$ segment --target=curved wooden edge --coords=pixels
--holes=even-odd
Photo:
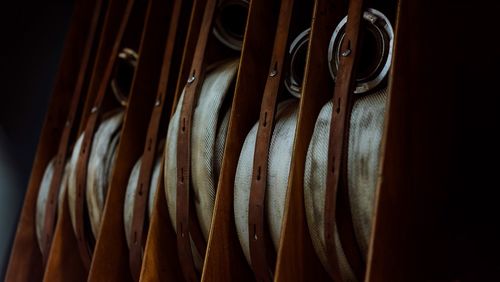
[[[149,228],[147,241],[145,247],[142,267],[140,281],[182,281],[183,277],[180,266],[177,254],[176,239],[176,234],[170,222],[164,188],[164,170],[161,168],[153,212]],[[163,168],[164,159],[162,159],[162,166]]]
[[[281,237],[275,274],[275,281],[304,281],[308,280],[321,281],[330,279],[318,258],[313,247],[306,220],[304,202],[304,190],[303,186],[305,163],[309,143],[313,133],[316,120],[322,107],[330,100],[334,85],[333,81],[330,76],[328,62],[328,46],[332,33],[340,19],[345,15],[343,10],[330,1],[322,0],[317,0],[315,4],[310,36],[308,55],[296,131],[285,210],[282,226]]]
[[[86,279],[89,271],[80,272],[79,267],[83,267],[83,262],[78,252],[74,252],[77,245],[76,238],[73,231],[70,217],[65,215],[66,211],[63,210],[57,223],[53,243],[56,247],[52,248],[48,260],[44,278],[48,281],[67,281],[67,277]],[[104,23],[102,23],[100,36],[96,43],[97,47],[92,57],[94,60],[93,67],[88,70],[90,72],[82,88],[83,93],[86,97],[79,128],[80,132],[74,137],[75,139],[79,137],[88,119],[83,113],[91,110],[84,109],[93,103],[95,96],[86,92],[93,88],[91,84],[100,81],[100,67],[107,61],[116,37],[121,20],[121,15],[124,11],[125,5],[122,1],[110,1],[105,9]],[[82,264],[78,267],[74,265],[78,263]],[[68,206],[64,203],[64,210]]]
[[[76,240],[71,221],[67,198],[65,194],[64,198],[63,209],[59,213],[59,217],[54,236],[53,244],[52,244],[43,280],[52,282],[59,281],[85,281],[87,276],[87,271],[84,267],[78,252],[75,252]]]
[[[408,55],[416,50],[408,46],[413,23],[410,16],[412,14],[411,5],[404,1],[400,0],[397,13],[394,43],[393,65],[390,73],[388,94],[386,107],[384,132],[380,152],[380,161],[379,182],[377,186],[373,219],[373,225],[369,248],[366,281],[410,280],[408,276],[413,270],[409,263],[401,263],[402,260],[411,261],[416,265],[415,251],[410,245],[408,240],[416,240],[417,232],[407,223],[414,223],[411,217],[415,215],[415,206],[410,203],[416,199],[415,194],[407,189],[412,175],[410,167],[401,164],[411,162],[411,154],[407,148],[411,134],[407,133],[410,128],[406,122],[410,115],[416,114],[410,109],[414,106],[407,101],[419,99],[409,89],[408,84],[411,78],[414,67],[409,59]],[[398,225],[397,232],[392,227]],[[425,269],[421,269],[421,273],[425,273]]]
[[[109,0],[108,4],[108,8],[105,16],[105,20],[99,41],[98,49],[95,55],[95,63],[94,63],[90,79],[86,88],[85,87],[87,98],[82,113],[82,121],[88,120],[90,113],[103,78],[106,66],[113,51],[114,43],[118,38],[121,21],[126,10],[126,6],[127,1]],[[79,132],[84,132],[87,122],[81,122],[80,125]]]
[[[169,117],[166,113],[171,111],[175,88],[177,84],[182,55],[185,45],[192,7],[192,1],[185,1],[177,0],[172,2],[171,13],[169,17],[168,33],[163,59],[158,89],[156,96],[155,106],[152,111],[145,143],[139,177],[138,188],[142,189],[142,193],[137,193],[134,205],[133,229],[139,242],[145,242],[147,237],[147,228],[144,233],[144,224],[148,221],[147,216],[147,200],[149,196],[149,189],[154,162],[159,152],[163,152],[163,146],[158,148],[159,142],[166,137],[167,129],[166,125]],[[129,254],[130,266],[135,280],[139,280],[142,264],[143,244],[139,244],[135,249],[129,249]],[[136,201],[142,197],[140,204]]]
[[[175,91],[173,96],[172,107],[170,114],[171,117],[174,113],[176,106],[188,79],[191,68],[198,39],[198,35],[201,28],[201,24],[206,4],[206,0],[193,0],[192,10],[191,11],[188,30],[184,51],[182,55],[181,65],[179,71],[179,75],[177,83],[175,87]]]
[[[279,6],[278,1],[254,0],[250,2],[246,30],[238,75],[233,100],[225,150],[215,203],[214,211],[202,277],[202,281],[249,281],[253,280],[253,274],[244,257],[236,232],[234,218],[233,191],[236,169],[241,149],[247,134],[258,119],[260,110],[260,104],[268,74],[277,22],[276,16]]]
[[[176,234],[172,226],[168,212],[164,188],[164,171],[162,168],[160,174],[160,179],[148,232],[146,244],[144,250],[143,262],[140,277],[140,281],[161,281],[168,280],[179,281],[183,279],[178,258],[176,240]],[[159,91],[163,91],[165,96],[164,116],[165,122],[162,121],[160,130],[166,130],[168,125],[168,120],[173,113],[180,95],[187,80],[193,59],[199,32],[205,8],[206,1],[195,0],[193,1],[182,1],[181,23],[182,29],[186,28],[186,23],[188,24],[185,36],[182,37],[183,42],[180,42],[183,48],[175,51],[177,63],[173,67],[167,85],[160,85]],[[173,81],[173,77],[177,77],[177,81]],[[177,29],[173,32],[179,33]]]
[[[104,281],[128,281],[132,279],[129,269],[128,256],[128,248],[125,237],[123,222],[123,210],[125,191],[131,169],[142,153],[151,111],[154,105],[162,63],[158,58],[162,58],[165,46],[168,27],[169,3],[165,1],[153,0],[148,5],[139,51],[140,56],[129,96],[129,101],[123,124],[116,160],[108,190],[101,222],[101,228],[97,240],[89,275],[89,280]]]
[[[56,154],[62,132],[69,110],[67,106],[70,102],[72,97],[67,94],[74,92],[79,74],[83,50],[79,47],[84,45],[87,38],[87,31],[90,26],[90,22],[95,3],[91,1],[76,1],[73,16],[65,42],[58,73],[55,80],[53,92],[41,134],[32,170],[12,248],[6,274],[5,281],[30,281],[42,279],[44,268],[35,231],[35,223],[36,203],[39,187],[45,168],[52,157]]]

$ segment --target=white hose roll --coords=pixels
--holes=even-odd
[[[198,219],[203,235],[207,240],[209,232],[215,200],[215,193],[217,186],[229,116],[229,110],[223,110],[224,99],[230,94],[231,86],[235,80],[239,61],[232,60],[219,65],[207,73],[201,90],[195,105],[192,122],[191,137],[191,171],[193,194]],[[170,219],[175,230],[176,228],[176,200],[177,178],[177,144],[180,114],[184,96],[184,92],[179,100],[178,104],[169,124],[165,152],[165,165],[164,169],[165,181],[165,190]],[[194,250],[195,262],[196,266],[201,268],[201,259],[199,254]]]
[[[284,213],[292,153],[297,122],[299,101],[295,99],[290,99],[279,104],[276,116],[276,120],[273,132],[269,151],[267,183],[265,199],[265,207],[266,217],[273,244],[276,250],[278,249],[280,237],[282,221]],[[257,122],[248,134],[242,148],[239,159],[235,178],[234,195],[234,206],[235,220],[238,237],[247,261],[250,265],[249,235],[248,224],[248,214],[254,155],[258,126]]]
[[[82,144],[84,136],[84,134],[81,134],[74,146],[69,162],[69,166],[68,191],[68,205],[70,213],[71,223],[72,221],[73,230],[76,232],[76,191],[77,186],[76,181],[77,173],[76,168],[81,149]]]
[[[138,184],[141,165],[142,161],[142,156],[135,164],[130,175],[128,183],[125,197],[124,210],[124,221],[125,233],[128,246],[131,248],[132,242],[130,235],[131,230],[134,211],[134,205],[137,193]],[[158,184],[159,177],[161,164],[161,155],[156,157],[151,178],[148,197],[148,211],[147,215],[149,219],[151,218],[154,202],[154,200]]]
[[[48,196],[50,188],[51,183],[53,178],[55,157],[49,163],[46,168],[41,182],[38,194],[36,205],[36,233],[39,246],[42,252],[42,242],[43,230],[44,230]],[[58,213],[61,211],[68,179],[69,171],[69,160],[65,166],[63,177],[61,181],[58,198]]]
[[[87,168],[87,183],[85,193],[87,206],[92,232],[96,239],[98,234],[108,186],[116,159],[117,148],[122,125],[124,112],[120,111],[104,120],[99,126],[94,135]],[[83,133],[79,138],[76,144],[71,158],[70,165],[71,170],[69,178],[68,193],[69,206],[74,230],[76,230],[75,226],[76,220],[75,212],[76,194],[76,166],[80,153],[81,145],[83,138]]]
[[[350,119],[350,125],[347,168],[348,178],[348,187],[356,238],[366,260],[374,202],[374,197],[377,181],[379,154],[379,149],[383,130],[386,90],[382,89],[375,93],[358,99],[354,104]],[[326,187],[327,162],[332,102],[328,102],[322,109],[316,122],[315,129],[309,147],[306,160],[304,183],[305,208],[308,225],[314,247],[322,263],[327,270],[331,271],[326,255],[326,247],[324,235],[324,210]],[[346,259],[337,233],[335,233],[335,239],[340,249],[336,251],[339,258],[339,264],[344,280],[349,281],[356,280]]]

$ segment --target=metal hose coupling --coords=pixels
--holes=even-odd
[[[216,38],[226,46],[234,50],[239,51],[242,49],[243,40],[245,32],[246,23],[249,6],[249,0],[220,0],[217,9],[214,21],[213,32]]]
[[[111,83],[111,87],[117,101],[123,106],[127,106],[128,101],[128,97],[131,87],[134,75],[138,60],[138,56],[137,52],[129,48],[125,48],[118,54],[118,58],[115,65],[113,77]]]
[[[310,27],[299,34],[290,45],[288,52],[288,56],[289,60],[288,65],[288,70],[285,76],[285,85],[290,94],[298,98],[300,98],[302,87],[302,83],[304,78],[307,56],[309,39],[310,31]]]
[[[358,94],[365,93],[379,86],[387,75],[391,64],[393,45],[394,32],[390,22],[384,14],[377,10],[369,8],[365,11],[363,15],[365,30],[360,52],[360,56],[357,67],[356,76],[356,83],[354,93]],[[330,41],[328,53],[329,68],[332,78],[336,79],[341,56],[348,56],[348,50],[341,53],[341,48],[344,39],[347,20],[347,15],[340,22],[334,31]]]

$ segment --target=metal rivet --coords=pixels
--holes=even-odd
[[[196,78],[194,75],[190,77],[187,82],[189,83],[187,84],[189,84],[193,83]]]
[[[98,108],[95,106],[91,109],[91,113],[93,113],[97,112]]]
[[[157,108],[160,104],[160,100],[156,100],[155,105]]]
[[[68,127],[69,127],[71,123],[70,123],[69,119],[67,122],[66,120],[65,126]]]
[[[363,17],[366,20],[373,24],[375,24],[375,23],[378,19],[378,17],[372,13],[368,12],[364,12]]]
[[[347,50],[343,51],[341,55],[343,56],[341,57],[346,57],[350,55],[351,53],[351,49],[345,49]]]

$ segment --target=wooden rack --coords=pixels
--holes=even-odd
[[[42,131],[6,275],[6,281],[133,281],[123,223],[123,210],[125,190],[132,167],[147,149],[147,130],[152,123],[159,124],[157,141],[166,137],[168,123],[186,83],[192,65],[196,63],[195,52],[207,1],[201,0],[91,0],[76,0],[75,12],[67,37],[47,116]],[[238,159],[246,136],[259,117],[261,102],[272,62],[273,48],[277,34],[285,32],[277,27],[281,1],[288,1],[308,5],[312,13],[307,16],[311,29],[288,187],[284,218],[274,274],[274,281],[331,281],[314,252],[305,217],[303,184],[306,155],[317,117],[323,105],[332,98],[334,83],[330,76],[328,62],[328,45],[335,26],[347,13],[346,1],[342,0],[250,0],[243,45],[233,97],[228,132],[205,259],[200,279],[204,281],[254,281],[254,275],[244,256],[237,237],[233,209],[233,190]],[[86,269],[79,255],[66,201],[59,213],[48,261],[44,265],[35,234],[35,209],[38,190],[45,167],[57,151],[68,114],[67,105],[75,93],[83,93],[79,102],[78,123],[73,124],[78,133],[67,142],[71,149],[78,136],[84,131],[97,93],[108,89],[109,79],[106,70],[111,68],[123,40],[129,9],[141,1],[146,1],[145,18],[136,32],[140,39],[138,66],[134,75],[114,169],[108,190],[100,232],[94,248],[90,268]],[[395,35],[393,62],[388,81],[389,92],[387,101],[379,181],[376,196],[376,208],[373,219],[374,223],[366,267],[365,281],[408,281],[429,270],[424,267],[417,269],[413,266],[424,259],[416,247],[429,241],[420,241],[411,220],[417,220],[419,206],[411,203],[413,198],[421,199],[430,189],[418,191],[403,188],[411,186],[410,179],[416,176],[408,170],[423,171],[424,160],[415,161],[413,153],[420,136],[411,136],[406,125],[408,117],[416,128],[428,125],[430,119],[416,120],[417,112],[409,104],[423,104],[424,95],[420,96],[409,90],[410,76],[418,76],[408,58],[423,42],[413,42],[410,35],[422,10],[408,0],[395,0],[384,4],[391,7]],[[145,242],[139,281],[180,281],[184,280],[177,252],[176,234],[170,221],[165,196],[162,168],[151,220],[143,235]],[[226,55],[219,48],[220,43],[209,39],[205,60],[210,63]],[[152,117],[157,107],[162,112],[160,120]],[[421,150],[435,149],[432,144],[421,144]]]

